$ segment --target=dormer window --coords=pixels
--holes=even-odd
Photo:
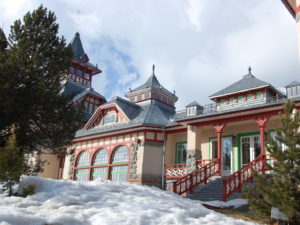
[[[249,101],[253,100],[253,94],[248,94],[247,97],[247,101]]]
[[[223,98],[220,102],[221,105],[224,105],[226,102],[225,98],[224,100]]]
[[[103,121],[103,126],[112,124],[116,123],[117,119],[117,117],[115,113],[109,113],[105,115],[104,114]]]
[[[77,74],[81,76],[83,75],[83,71],[79,69],[77,69]]]
[[[233,104],[234,102],[234,97],[230,97],[232,98],[229,98],[229,104]]]
[[[238,96],[238,103],[242,103],[243,101],[243,96]]]
[[[256,99],[261,99],[262,97],[262,92],[257,92],[256,95]]]

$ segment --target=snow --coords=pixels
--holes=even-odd
[[[170,224],[178,225],[181,224],[230,224],[234,225],[243,224],[253,224],[248,222],[231,218],[208,209],[201,205],[200,201],[195,201],[183,198],[174,194],[152,187],[141,185],[124,183],[102,182],[80,182],[55,180],[36,177],[23,177],[20,185],[20,189],[34,183],[36,187],[36,194],[26,197],[28,198],[0,196],[0,225],[43,225],[47,224],[58,225],[76,225],[83,224],[94,225],[117,224],[127,225]]]
[[[209,205],[214,207],[223,208],[233,207],[234,208],[240,207],[240,206],[248,204],[247,200],[243,199],[234,199],[226,202],[220,201],[215,201],[203,202],[204,204]]]

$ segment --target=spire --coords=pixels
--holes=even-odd
[[[252,69],[250,65],[248,68],[248,74],[247,74],[243,76],[244,78],[249,77],[253,77],[255,76],[251,73]]]
[[[155,64],[153,64],[152,68],[153,72],[152,75],[155,75]]]
[[[249,74],[251,74],[251,67],[249,65],[248,70]]]
[[[83,47],[81,42],[80,35],[77,31],[75,34],[75,36],[71,42],[72,50],[73,50],[73,54],[75,58],[80,59],[85,55]]]

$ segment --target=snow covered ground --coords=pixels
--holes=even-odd
[[[182,198],[172,193],[166,192],[153,187],[123,183],[101,182],[85,182],[63,181],[39,178],[40,177],[24,177],[21,186],[26,186],[30,184],[36,185],[36,194],[27,198],[15,197],[0,197],[0,225],[5,225],[9,224],[16,225],[75,225],[83,224],[88,225],[116,225],[120,224],[125,225],[135,225],[162,224],[167,225],[172,224],[219,224],[221,225],[253,224],[248,222],[227,217],[225,215],[217,213],[202,206],[200,202]]]

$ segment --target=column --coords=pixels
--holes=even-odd
[[[198,152],[197,149],[197,137],[199,134],[199,130],[197,126],[188,125],[187,134],[187,156],[186,165],[188,169],[187,168],[187,173],[190,173],[197,169],[197,152],[201,153],[200,152],[200,148]]]
[[[258,118],[257,117],[256,122],[259,127],[260,133],[260,139],[261,151],[261,155],[262,155],[266,154],[264,152],[264,148],[265,144],[264,143],[264,139],[265,127],[267,122],[269,118],[263,116]]]
[[[220,176],[222,176],[222,139],[221,141],[222,135],[222,131],[226,124],[224,123],[218,123],[220,124],[216,124],[214,127],[215,130],[217,135],[217,147],[219,163],[220,172]]]

